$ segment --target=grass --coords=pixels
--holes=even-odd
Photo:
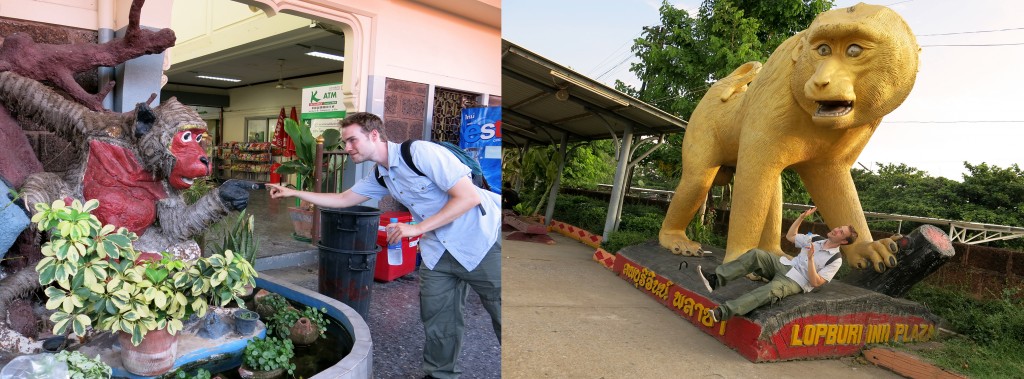
[[[938,349],[916,352],[940,367],[975,378],[1024,378],[1024,302],[1017,295],[1019,290],[1005,289],[998,300],[977,300],[970,297],[965,291],[946,289],[922,283],[914,287],[907,298],[927,305],[932,312],[946,320],[951,328],[960,334],[945,340]]]

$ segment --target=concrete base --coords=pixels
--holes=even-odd
[[[753,362],[825,358],[858,355],[865,344],[874,343],[926,341],[934,336],[938,319],[922,305],[833,281],[817,291],[788,297],[774,304],[759,308],[746,315],[714,323],[705,311],[765,283],[738,280],[709,294],[701,282],[696,269],[699,264],[707,271],[713,271],[721,262],[725,251],[712,247],[706,249],[712,253],[702,257],[686,257],[674,255],[654,242],[622,248],[615,259],[613,270],[617,275],[720,341]]]

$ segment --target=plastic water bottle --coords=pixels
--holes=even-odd
[[[401,238],[399,241],[393,244],[388,244],[388,265],[402,265],[403,261],[402,246]],[[398,218],[391,218],[389,223],[394,224],[398,223]]]

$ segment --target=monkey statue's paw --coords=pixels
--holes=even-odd
[[[660,245],[677,255],[692,256],[701,256],[703,252],[699,243],[690,240],[685,234],[685,230],[676,230],[668,231],[662,230],[659,234],[659,241]]]
[[[233,179],[231,179],[224,182],[219,188],[219,195],[221,200],[229,210],[241,210],[246,208],[249,197],[249,193],[248,191],[252,186],[251,182]]]
[[[880,273],[885,271],[887,268],[896,267],[897,261],[895,255],[898,251],[898,247],[895,241],[903,237],[899,235],[870,242],[858,242],[850,245],[845,248],[845,253],[843,257],[849,264],[858,269],[864,269],[870,265],[876,271]]]

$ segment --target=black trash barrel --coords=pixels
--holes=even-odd
[[[321,240],[319,244],[319,261],[318,292],[340,301],[355,309],[363,318],[367,319],[372,292],[373,276],[377,254],[380,249],[376,244],[380,213],[379,209],[363,206],[321,210]]]
[[[347,208],[321,209],[320,221],[321,225],[320,238],[320,244],[330,248],[348,251],[365,251],[378,249],[376,244],[381,213],[379,209],[365,206],[356,206]]]

